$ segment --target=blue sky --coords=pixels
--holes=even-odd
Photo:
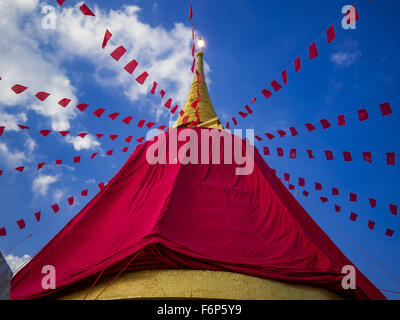
[[[398,112],[400,105],[398,86],[400,73],[398,36],[400,24],[397,18],[400,8],[398,1],[378,1],[358,0],[357,7],[360,17],[356,30],[344,30],[340,28],[341,9],[348,1],[214,1],[193,1],[195,33],[206,38],[205,58],[207,65],[210,96],[218,114],[224,122],[241,109],[256,95],[257,101],[251,106],[256,113],[239,122],[242,128],[254,128],[258,134],[295,125],[300,133],[297,137],[278,138],[257,144],[258,149],[268,144],[273,154],[264,158],[279,174],[290,173],[292,182],[303,176],[311,197],[296,196],[313,218],[341,249],[378,288],[400,291],[400,284],[386,273],[332,225],[338,226],[397,278],[400,278],[399,237],[399,217],[389,214],[388,203],[399,204],[399,167],[385,165],[384,152],[399,152]],[[4,0],[8,10],[0,10],[7,32],[0,42],[0,94],[0,125],[13,123],[28,124],[32,130],[24,132],[6,131],[0,139],[0,168],[6,171],[0,178],[0,226],[7,226],[8,236],[0,239],[0,249],[17,257],[34,254],[64,226],[97,191],[97,183],[110,180],[137,145],[132,141],[128,154],[120,153],[124,144],[120,137],[145,135],[145,130],[134,127],[139,119],[155,120],[161,124],[168,124],[168,112],[161,112],[160,100],[145,94],[145,90],[120,71],[122,63],[118,64],[100,46],[106,25],[114,33],[109,48],[122,44],[160,84],[178,102],[184,101],[191,80],[190,27],[187,22],[189,1],[87,1],[88,6],[95,10],[98,22],[84,25],[79,12],[72,7],[79,1],[67,0],[63,15],[55,1],[24,0],[14,1]],[[129,127],[104,116],[98,120],[90,114],[62,109],[51,101],[41,104],[27,93],[16,96],[10,92],[8,81],[50,92],[59,97],[72,97],[74,103],[83,102],[112,111],[133,115],[135,119]],[[336,160],[306,159],[304,149],[314,149],[316,157],[323,150],[383,152],[375,155],[373,164],[366,163],[354,152],[352,162],[345,163],[339,153]],[[348,125],[307,133],[302,124],[327,117],[334,122],[335,115],[349,112]],[[274,79],[279,80],[280,71],[288,67],[289,84],[267,101],[259,92]],[[44,138],[36,132],[43,128],[91,133],[88,142],[63,138],[54,134]],[[56,30],[43,30],[39,24],[43,16],[41,9],[46,3],[56,5],[58,18]],[[33,168],[38,161],[51,162],[59,158],[68,159],[69,164],[59,168],[47,166],[38,173]],[[297,148],[300,153],[297,159],[277,158],[275,147]],[[69,209],[65,198],[89,188],[89,199],[78,198],[76,205]],[[378,104],[390,101],[394,114],[384,118],[379,115]],[[355,110],[371,107],[370,120],[361,123],[357,120]],[[307,60],[307,48],[313,41],[317,41],[319,57],[312,61]],[[335,21],[336,40],[327,46],[324,32]],[[115,148],[115,156],[87,160],[91,153],[104,151]],[[94,133],[120,134],[116,143],[104,138],[97,144]],[[300,54],[304,68],[295,75],[292,62]],[[54,216],[49,206],[59,200],[62,212],[46,224]],[[326,190],[332,186],[340,188],[341,195],[334,200]],[[351,204],[347,199],[349,191],[359,194],[359,202]],[[9,251],[5,251],[39,227],[38,232]],[[22,175],[11,168],[19,164],[26,165],[28,169]],[[313,191],[310,186],[315,180],[324,186],[324,191]],[[28,226],[20,232],[15,222],[22,217]],[[80,153],[85,159],[78,165],[73,165],[71,159]],[[378,200],[378,207],[372,210],[368,204],[368,196]],[[35,223],[33,214],[42,209],[42,222]],[[367,228],[368,219],[376,221],[376,228],[373,232]],[[359,214],[357,222],[348,221],[350,211]],[[396,231],[392,238],[383,235],[387,227]],[[327,195],[331,201],[323,205],[319,200],[320,195]],[[334,204],[341,205],[343,211],[339,215],[333,209]],[[385,293],[388,298],[398,299],[400,295]]]

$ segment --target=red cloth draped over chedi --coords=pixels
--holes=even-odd
[[[358,299],[386,299],[363,274],[357,270],[356,289],[342,290],[342,266],[352,264],[312,219],[276,176],[256,150],[254,156],[254,171],[249,175],[235,175],[236,164],[149,164],[146,159],[146,150],[155,142],[149,141],[138,146],[124,165],[109,183],[23,268],[12,279],[11,295],[12,299],[30,299],[39,298],[75,285],[82,280],[94,280],[104,268],[104,276],[117,273],[133,255],[141,251],[125,272],[147,269],[200,269],[232,271],[260,277],[324,287]],[[41,284],[43,275],[41,271],[44,265],[53,265],[56,270],[57,290],[43,290]],[[193,128],[200,138],[200,132],[207,129]],[[225,142],[221,138],[221,151]],[[185,143],[178,141],[178,148]]]

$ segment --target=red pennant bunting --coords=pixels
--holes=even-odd
[[[304,187],[305,185],[305,179],[301,177],[299,177],[298,184],[300,187]]]
[[[237,122],[235,118],[233,116],[232,118],[232,122],[233,122],[235,126],[237,126]]]
[[[313,154],[313,151],[309,149],[307,150],[306,150],[309,157],[309,159],[311,159],[315,158]]]
[[[195,49],[195,44],[193,41],[192,48],[192,57],[194,57]]]
[[[193,13],[192,4],[190,6],[189,19],[189,23],[190,23],[193,17]]]
[[[34,96],[41,101],[43,101],[47,99],[50,94],[45,92],[39,92]]]
[[[59,131],[60,134],[65,137],[67,135],[71,132],[69,131]]]
[[[122,122],[128,125],[129,125],[129,124],[133,118],[132,116],[128,116],[122,120]]]
[[[153,84],[152,88],[150,92],[150,93],[154,95],[157,87],[157,82],[154,81]]]
[[[155,124],[154,122],[149,122],[146,124],[147,128],[151,129]]]
[[[102,115],[106,110],[102,108],[100,108],[96,110],[93,112],[94,115],[100,118]]]
[[[387,103],[380,104],[380,109],[383,116],[386,116],[392,114],[392,110],[390,105],[391,104],[387,102]]]
[[[326,33],[327,37],[327,40],[328,44],[332,42],[335,38],[335,34],[334,25],[332,25],[327,29]]]
[[[96,136],[99,140],[100,139],[105,135],[103,134],[96,134]]]
[[[95,152],[97,153],[94,153],[91,155],[91,159],[94,159],[97,155],[99,153]]]
[[[108,42],[112,36],[111,32],[107,29],[106,30],[103,41],[102,46],[103,50],[105,48]]]
[[[284,179],[285,181],[289,181],[290,179],[290,174],[286,173],[284,173]]]
[[[320,119],[321,126],[322,124],[323,129],[326,129],[331,127],[331,125],[327,119],[322,119],[321,121]]]
[[[340,212],[341,211],[341,207],[337,205],[333,206],[335,207],[335,210],[336,212]]]
[[[120,58],[126,53],[126,49],[122,46],[120,46],[114,50],[110,55],[117,61],[119,61]]]
[[[156,129],[160,129],[158,130],[162,131],[167,127],[164,125],[160,126]]]
[[[321,202],[324,203],[328,202],[328,198],[326,197],[320,197]]]
[[[398,206],[393,204],[389,204],[389,207],[390,211],[393,215],[397,215],[398,213]]]
[[[345,117],[344,115],[340,115],[337,117],[338,121],[338,126],[344,126],[346,123]]]
[[[1,137],[3,133],[5,128],[4,126],[0,126],[0,135]]]
[[[318,191],[322,190],[322,185],[320,183],[316,182],[315,183],[315,190],[319,190]]]
[[[93,12],[88,8],[86,4],[83,4],[80,8],[80,9],[84,15],[93,16],[95,16]]]
[[[277,154],[280,158],[281,157],[284,155],[283,149],[279,147],[277,149]]]
[[[72,206],[74,203],[74,197],[72,196],[67,199],[69,205]]]
[[[362,110],[358,110],[357,112],[359,120],[359,121],[363,121],[368,120],[368,113],[366,109],[360,109]]]
[[[128,151],[128,147],[124,147],[122,150],[122,152],[127,152]]]
[[[304,190],[303,192],[303,196],[308,197],[309,193],[309,192]]]
[[[170,97],[164,105],[167,109],[170,109],[172,103],[172,99]]]
[[[171,111],[171,114],[174,114],[178,108],[178,105],[175,105],[175,107],[171,109],[170,113]]]
[[[138,65],[138,63],[134,58],[132,61],[127,64],[124,68],[129,74],[132,74]]]
[[[364,152],[362,153],[363,155],[363,159],[367,162],[372,163],[372,156],[371,152]]]
[[[376,223],[373,221],[369,220],[368,223],[368,228],[372,230],[374,230]]]
[[[339,190],[337,188],[333,187],[332,188],[332,195],[334,196],[338,196],[339,194]]]
[[[294,62],[294,66],[295,72],[297,72],[301,70],[301,62],[300,57],[297,57]]]
[[[316,44],[315,42],[313,43],[309,46],[309,56],[310,60],[311,60],[317,57],[318,55],[317,46],[316,48]]]
[[[375,199],[371,198],[369,198],[369,201],[371,208],[375,208],[377,204],[377,201]]]
[[[36,219],[37,222],[39,222],[41,217],[41,211],[39,211],[34,214],[34,215]]]
[[[58,103],[59,105],[63,107],[67,107],[67,106],[71,101],[70,99],[65,98],[61,99]]]
[[[111,149],[107,151],[106,154],[107,155],[111,156],[112,154],[113,156],[113,149]]]
[[[104,183],[99,183],[98,186],[100,190],[100,191],[104,189],[105,186]]]
[[[80,163],[81,157],[79,156],[77,156],[73,158],[73,163]]]
[[[294,190],[295,188],[295,186],[291,184],[289,184],[289,190]]]
[[[283,130],[277,130],[277,132],[281,138],[285,136],[286,134],[287,133]]]
[[[355,213],[351,212],[349,219],[350,219],[350,220],[355,222],[357,219],[358,215]]]
[[[254,103],[256,101],[256,97],[255,97],[251,99],[251,103]]]
[[[306,123],[305,126],[309,132],[311,132],[315,130],[317,128],[311,123]]]
[[[26,224],[25,226],[25,222],[22,218],[21,220],[18,220],[17,223],[20,230],[25,228]]]
[[[298,133],[295,127],[291,127],[290,130],[292,136],[297,136],[298,134]]]
[[[246,104],[245,108],[249,114],[252,114],[253,112],[253,110],[247,105]]]
[[[58,205],[59,204],[53,204],[51,207],[54,213],[56,213],[60,211],[60,209]]]
[[[145,137],[141,137],[136,140],[137,142],[142,143],[144,141]]]
[[[290,152],[290,158],[292,159],[296,158],[297,153],[296,149],[291,149]]]
[[[107,116],[111,119],[114,120],[118,117],[119,113],[115,112]]]
[[[241,111],[238,112],[238,113],[242,118],[246,118],[248,115],[248,114]]]
[[[194,57],[192,64],[191,71],[193,74],[194,72],[196,60]]]
[[[352,157],[350,152],[346,151],[343,151],[344,161],[348,162],[352,161]]]
[[[81,196],[85,196],[85,198],[88,194],[88,190],[86,189],[87,190],[82,190],[81,192]]]
[[[18,124],[16,125],[22,130],[31,129],[27,126]]]
[[[136,80],[139,84],[143,85],[148,76],[148,73],[147,72],[143,72],[141,75],[136,78]]]
[[[79,104],[75,107],[77,108],[82,112],[90,105],[83,103]]]
[[[255,137],[257,140],[258,141],[262,141],[262,138],[257,135],[255,135]]]
[[[55,161],[55,165],[61,165],[62,163],[62,159],[59,159]]]
[[[268,98],[267,99],[271,97],[272,93],[268,90],[267,89],[263,89],[261,93],[266,97],[264,98]]]
[[[131,136],[130,136],[126,138],[125,141],[125,142],[130,143],[133,137]]]
[[[43,163],[38,163],[37,166],[37,170],[38,170],[42,169],[45,164],[45,162],[41,162]]]
[[[112,134],[108,136],[110,137],[109,138],[113,141],[115,141],[118,137],[119,135]]]
[[[334,159],[332,151],[326,150],[328,151],[324,151],[326,156],[327,161],[328,160],[332,160]]]
[[[45,137],[47,137],[51,131],[51,130],[44,129],[40,131],[40,134],[44,136]]]
[[[142,128],[145,123],[145,120],[140,120],[137,125],[137,127],[138,127]]]
[[[274,79],[271,83],[271,85],[275,92],[277,92],[283,87],[275,80]]]
[[[287,76],[287,72],[285,69],[283,72],[282,70],[281,77],[282,75],[282,80],[284,84],[287,84],[288,79]]]
[[[88,134],[89,133],[81,132],[83,133],[79,133],[77,136],[81,137],[83,140]]]
[[[270,140],[274,139],[275,137],[273,134],[269,133],[265,133],[265,134],[268,138]]]
[[[357,202],[357,194],[353,193],[350,192],[349,195],[349,201],[353,202]]]
[[[266,145],[265,147],[264,145],[263,150],[264,155],[270,155],[270,152],[268,147]]]
[[[58,3],[61,7],[63,5],[66,0],[57,0]]]
[[[385,233],[385,235],[390,236],[388,237],[392,237],[394,233],[394,231],[388,228]]]
[[[389,165],[395,165],[395,153],[386,153],[387,163]]]
[[[163,99],[165,95],[165,91],[164,90],[160,90],[160,94]]]
[[[0,227],[0,236],[6,236],[7,235],[6,230],[3,226],[1,229]]]
[[[19,94],[25,91],[28,87],[27,87],[21,85],[18,84],[14,85],[11,89],[17,94]]]

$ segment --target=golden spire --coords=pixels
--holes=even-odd
[[[174,127],[183,127],[190,126],[193,120],[195,124],[199,117],[200,121],[196,126],[211,128],[224,129],[213,107],[209,96],[204,74],[203,63],[203,52],[199,51],[196,55],[197,59],[196,67],[194,74],[193,79],[187,99],[183,109],[184,115],[179,117],[175,122]],[[182,121],[188,116],[186,123]],[[197,99],[201,102],[196,103]],[[195,114],[197,109],[198,116]]]

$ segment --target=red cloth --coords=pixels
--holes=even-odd
[[[1,229],[0,227],[0,236],[6,236],[7,235],[6,230],[3,226]]]
[[[34,214],[34,215],[36,219],[37,222],[39,222],[41,217],[41,211],[39,211]]]
[[[138,62],[134,59],[128,63],[124,68],[129,74],[132,74],[138,65]]]
[[[110,53],[111,57],[113,57],[116,61],[120,61],[118,60],[126,53],[126,49],[122,46],[117,47],[111,54]]]
[[[300,57],[297,57],[294,62],[294,68],[296,72],[300,71],[301,69],[301,62]]]
[[[302,187],[306,186],[305,185],[305,179],[300,177],[299,180],[298,185]]]
[[[333,187],[332,188],[332,195],[334,196],[338,196],[339,194],[339,190],[337,188]]]
[[[112,36],[111,32],[107,29],[106,30],[103,41],[102,46],[103,50],[105,48],[109,40]]]
[[[164,98],[165,94],[165,91],[161,89],[160,92],[161,97]]]
[[[316,44],[315,42],[313,43],[309,46],[309,57],[311,60],[317,57],[318,55],[317,46],[316,48]]]
[[[88,134],[89,133],[82,132],[84,133],[79,133],[77,136],[81,137],[82,139],[86,137]]]
[[[349,195],[349,201],[353,202],[357,202],[357,194],[353,193],[350,192]]]
[[[322,124],[323,129],[326,129],[331,127],[331,125],[327,119],[322,119],[321,121],[320,119],[321,126]]]
[[[145,119],[144,121],[143,119],[139,121],[137,125],[137,127],[138,127],[142,128],[144,126],[145,122]]]
[[[133,137],[131,136],[127,136],[129,137],[125,138],[125,142],[130,143]]]
[[[19,94],[25,91],[28,87],[21,85],[18,84],[14,85],[11,89],[17,94]]]
[[[368,113],[366,109],[362,109],[357,111],[359,119],[359,121],[363,121],[368,120]]]
[[[63,4],[66,0],[57,0],[58,3],[61,7]]]
[[[262,92],[262,94],[266,97],[264,98],[268,98],[267,99],[271,97],[272,93],[268,90],[267,89],[263,89]]]
[[[67,135],[71,132],[69,131],[59,131],[60,134],[65,137]]]
[[[43,163],[38,163],[37,166],[37,170],[38,170],[42,169],[45,164],[45,162],[41,162]]]
[[[106,110],[103,108],[99,108],[93,112],[94,115],[100,118],[102,115]]]
[[[31,129],[27,126],[18,124],[16,125],[22,130]]]
[[[53,204],[51,207],[54,213],[55,213],[59,212],[60,208],[59,208],[58,204]]]
[[[115,112],[107,116],[111,119],[114,120],[118,117],[119,113]]]
[[[59,105],[63,107],[67,107],[67,106],[71,101],[70,99],[65,98],[61,99],[58,103]]]
[[[290,174],[286,173],[284,173],[284,180],[286,181],[290,181]]]
[[[58,165],[62,164],[62,159],[59,159],[55,161],[55,165]]]
[[[279,147],[277,149],[277,154],[280,158],[281,157],[284,155],[283,149]]]
[[[325,152],[324,150],[326,157],[327,160],[332,160],[334,159],[332,151],[326,150]]]
[[[194,57],[191,68],[191,72],[194,73],[195,66],[196,60]]]
[[[74,203],[74,197],[72,196],[67,199],[69,205],[72,206]]]
[[[308,191],[304,190],[303,192],[303,196],[308,197],[309,193]]]
[[[151,129],[155,124],[154,122],[148,122],[146,125],[147,128]]]
[[[97,153],[93,153],[90,158],[90,159],[94,159],[97,155],[99,153],[95,152]]]
[[[340,212],[341,211],[341,207],[337,205],[333,206],[335,207],[335,210],[336,212]]]
[[[345,117],[344,115],[340,115],[337,117],[338,121],[338,126],[344,126],[346,123]]]
[[[367,162],[372,163],[372,156],[371,152],[363,152],[363,159]]]
[[[357,286],[355,290],[343,290],[341,285],[343,265],[353,265],[314,221],[273,173],[256,150],[254,156],[254,169],[250,175],[235,175],[236,163],[216,165],[147,164],[146,153],[153,141],[139,145],[120,170],[102,190],[37,254],[11,279],[11,299],[31,299],[43,297],[77,285],[82,280],[94,281],[103,269],[103,277],[114,275],[138,252],[143,252],[128,267],[126,272],[148,269],[195,269],[229,271],[282,281],[325,287],[351,297],[361,299],[386,299],[357,268]],[[53,265],[57,271],[57,287],[54,291],[42,289],[42,265]],[[197,134],[206,129],[194,128]],[[221,148],[227,140],[221,139]],[[187,143],[180,141],[178,148]],[[213,148],[209,148],[210,156]]]
[[[368,223],[368,228],[372,230],[374,230],[376,223],[373,221],[369,220]]]
[[[232,120],[235,126],[237,125],[237,121],[234,116],[233,118],[232,116]]]
[[[264,145],[263,150],[264,155],[270,155],[269,147],[265,146]]]
[[[283,130],[277,130],[277,132],[281,138],[285,136],[286,134],[287,133]]]
[[[107,151],[106,154],[107,155],[111,156],[112,154],[113,156],[113,149],[111,149]]]
[[[343,151],[344,161],[348,162],[352,161],[352,157],[351,152],[345,151]]]
[[[167,109],[170,109],[172,104],[172,100],[173,99],[169,98],[164,105]]]
[[[21,220],[18,220],[17,223],[20,230],[25,228],[26,224],[25,226],[25,222],[22,218]]]
[[[82,190],[81,192],[81,196],[85,196],[85,198],[88,194],[88,190],[86,189],[87,190]]]
[[[309,132],[313,131],[317,128],[311,123],[306,123],[305,126]]]
[[[335,34],[334,25],[331,25],[327,30],[327,32],[326,30],[328,44],[332,42],[335,38]]]
[[[124,147],[122,150],[122,152],[127,152],[128,151],[128,147]]]
[[[246,104],[245,108],[249,114],[252,114],[253,112],[253,110],[247,105]]]
[[[157,87],[157,82],[153,81],[153,85],[151,90],[150,93],[154,95]]]
[[[73,158],[73,163],[80,163],[81,157],[79,156],[77,156]]]
[[[5,128],[4,126],[0,126],[0,135],[1,137],[3,133]]]
[[[245,118],[249,115],[247,113],[240,111],[237,113],[243,118]]]
[[[357,219],[358,215],[355,213],[351,212],[349,219],[350,219],[350,220],[355,222]]]
[[[96,136],[99,140],[100,139],[105,135],[103,134],[96,134]]]
[[[75,107],[77,108],[82,112],[90,105],[83,103],[79,104]]]
[[[270,140],[274,139],[276,137],[270,133],[265,133],[265,134],[268,138]]]
[[[393,204],[389,204],[389,207],[390,211],[393,215],[397,215],[398,213],[398,206]]]
[[[320,183],[316,182],[315,183],[315,190],[319,190],[318,191],[322,190],[322,185]]]
[[[313,154],[313,151],[309,149],[307,150],[306,150],[309,157],[311,159],[315,158]]]
[[[112,134],[108,136],[110,137],[109,138],[113,141],[115,141],[118,137],[120,135]]]
[[[377,204],[377,201],[375,199],[371,198],[369,198],[369,201],[371,208],[375,208]]]
[[[320,197],[321,202],[324,203],[328,202],[328,198],[326,197]]]
[[[189,23],[190,23],[193,17],[193,15],[192,2],[190,5],[189,19]]]
[[[395,153],[386,153],[387,164],[390,165],[395,165]]]
[[[391,104],[387,102],[387,103],[380,104],[380,109],[383,116],[386,116],[392,114],[392,110],[390,105]]]
[[[45,137],[47,137],[51,132],[51,130],[45,129],[41,130],[40,129],[40,134],[44,136]]]
[[[271,83],[271,85],[275,92],[277,92],[283,87],[275,80],[274,79]]]
[[[291,149],[290,152],[290,158],[292,159],[296,158],[297,154],[297,153],[296,149]]]
[[[394,231],[390,229],[387,229],[385,233],[385,235],[390,236],[388,237],[392,237],[394,233]]]

